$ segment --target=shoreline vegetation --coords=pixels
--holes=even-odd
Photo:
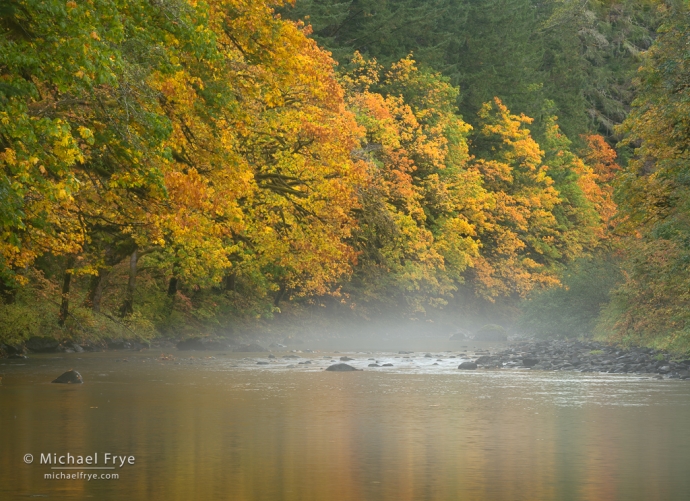
[[[632,349],[644,367],[651,349],[680,358],[690,353],[690,161],[689,12],[684,2],[649,0],[571,2],[519,0],[385,2],[213,0],[201,2],[11,0],[0,11],[0,355],[11,356],[30,350],[178,343],[186,340],[297,339],[377,329],[449,335],[457,331],[478,332],[487,324],[539,342],[600,343],[600,350]]]

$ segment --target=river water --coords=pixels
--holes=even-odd
[[[408,357],[391,353],[348,353],[362,372],[327,372],[322,370],[343,354],[298,353],[299,359],[278,358],[263,366],[265,355],[175,353],[175,360],[161,360],[158,352],[37,355],[28,360],[0,360],[0,500],[46,499],[253,501],[592,500],[690,500],[690,381],[644,379],[632,376],[520,370],[460,371],[450,353],[435,353],[432,359],[417,353]],[[107,470],[86,470],[83,465],[39,464],[42,459],[68,455],[77,458],[98,455],[97,467],[115,467]],[[84,385],[49,384],[52,379],[70,367],[82,372]],[[105,453],[132,458],[133,464],[104,464]],[[85,474],[118,475],[119,479],[78,479]],[[370,357],[395,367],[369,369]],[[23,459],[27,453],[34,457],[29,465]]]

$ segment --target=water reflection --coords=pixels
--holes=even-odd
[[[0,499],[21,499],[42,494],[52,499],[207,500],[333,501],[390,500],[588,500],[683,499],[690,488],[687,466],[690,459],[690,384],[684,382],[641,380],[630,377],[495,371],[465,373],[441,367],[435,373],[410,366],[386,372],[328,373],[317,367],[256,367],[253,360],[219,358],[175,365],[135,356],[126,363],[116,362],[114,354],[96,354],[68,360],[52,357],[37,357],[24,366],[1,366],[5,376],[0,391]],[[136,465],[118,470],[120,480],[43,480],[46,465],[22,463],[23,454],[45,452],[88,454],[95,452],[135,455]],[[87,383],[81,386],[47,384],[67,364],[79,369]]]

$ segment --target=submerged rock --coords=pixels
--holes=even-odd
[[[381,365],[383,366],[381,367],[391,367],[395,366],[391,363],[386,363]]]
[[[357,371],[360,369],[357,369],[347,364],[343,363],[340,363],[332,365],[325,369],[327,371]]]
[[[356,359],[348,357],[346,356],[344,356],[339,358],[341,359],[339,360],[344,361],[351,361]]]
[[[458,367],[458,369],[465,370],[473,370],[477,369],[477,365],[475,362],[471,362],[467,361],[469,362],[462,362]]]
[[[379,367],[381,366],[375,363],[370,363],[372,364],[368,364],[368,367]]]
[[[52,383],[77,384],[81,384],[84,382],[82,377],[79,372],[75,371],[72,369],[60,375],[59,377],[52,381]]]

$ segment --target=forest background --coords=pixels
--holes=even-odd
[[[257,331],[285,336],[336,335],[357,329],[450,333],[498,323],[512,332],[547,337],[595,336],[610,341],[688,352],[690,348],[690,14],[684,1],[654,0],[297,0],[293,3],[246,0],[6,0],[0,7],[0,340],[14,346],[35,335],[75,341],[230,336]]]

